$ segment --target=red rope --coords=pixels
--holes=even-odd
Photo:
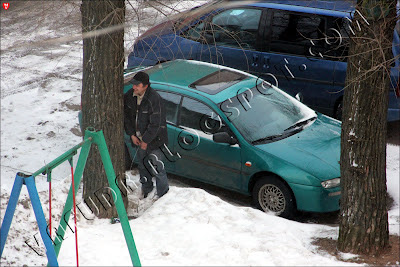
[[[51,227],[52,221],[52,217],[51,206],[52,208],[51,201],[51,179],[49,182],[49,228],[50,240],[52,236],[52,225]]]
[[[75,194],[74,177],[73,167],[71,163],[72,184],[73,193],[73,197],[74,215],[75,232],[75,236],[76,252],[76,257],[77,267],[79,267],[78,252],[78,245],[77,230],[76,213],[76,207]]]

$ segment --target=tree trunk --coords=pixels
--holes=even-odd
[[[339,251],[361,254],[377,254],[387,247],[389,241],[387,205],[386,174],[386,147],[387,117],[390,64],[393,56],[391,51],[395,21],[395,14],[396,0],[377,1],[373,0],[358,1],[357,8],[364,17],[368,23],[356,12],[352,25],[355,35],[351,36],[351,40],[344,96],[341,143],[341,182],[342,190],[338,247]],[[375,7],[382,5],[382,10]],[[357,25],[356,20],[360,23],[360,29]]]
[[[83,75],[81,104],[82,102],[82,119],[83,129],[93,127],[97,130],[103,130],[105,138],[115,172],[119,183],[125,182],[123,127],[123,78],[124,56],[124,30],[120,29],[110,33],[83,39]],[[83,196],[87,205],[99,218],[109,218],[117,215],[115,207],[97,146],[92,146],[83,176]],[[125,0],[83,0],[81,6],[83,34],[97,30],[123,24],[125,19]],[[124,199],[125,208],[127,203],[126,192],[120,192]]]

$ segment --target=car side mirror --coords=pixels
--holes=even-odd
[[[220,133],[215,133],[213,136],[213,141],[217,143],[228,143],[230,145],[234,145],[238,143],[237,139],[226,132],[218,132]]]

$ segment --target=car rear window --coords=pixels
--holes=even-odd
[[[190,88],[193,88],[206,93],[211,94],[216,94],[225,89],[239,82],[247,77],[246,75],[241,73],[223,69],[210,74],[196,81],[189,85]]]

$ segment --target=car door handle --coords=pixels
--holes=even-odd
[[[254,67],[258,67],[258,62],[259,56],[257,55],[253,55],[253,63],[251,64],[253,68]]]
[[[270,66],[270,58],[269,56],[265,56],[263,60],[263,68],[264,68],[268,69]]]

